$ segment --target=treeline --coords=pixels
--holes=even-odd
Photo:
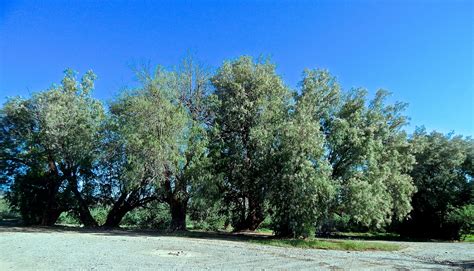
[[[127,213],[159,204],[166,204],[171,218],[169,230],[186,230],[187,218],[239,231],[256,229],[264,222],[278,235],[298,237],[344,230],[394,230],[410,236],[442,238],[459,238],[461,234],[472,232],[474,217],[473,169],[474,143],[471,138],[427,132],[420,128],[409,137],[404,130],[407,120],[404,103],[386,103],[388,92],[380,89],[371,100],[365,89],[342,90],[335,77],[324,70],[306,70],[297,90],[290,89],[275,71],[275,66],[267,60],[256,61],[248,56],[225,62],[214,74],[187,58],[177,69],[158,68],[151,72],[145,69],[136,72],[141,87],[123,91],[106,107],[91,95],[96,77],[90,70],[78,80],[74,71],[67,70],[61,83],[27,98],[9,98],[0,111],[0,179],[7,191],[10,205],[21,213],[24,223],[31,225],[54,225],[62,213],[69,213],[87,227],[118,227]],[[105,209],[105,217],[100,224],[90,210],[99,207]]]

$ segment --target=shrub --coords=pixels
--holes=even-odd
[[[80,221],[77,216],[72,212],[62,212],[57,221],[57,224],[78,225],[80,225]]]
[[[221,207],[221,202],[216,202],[213,204],[204,199],[200,198],[197,198],[190,202],[188,210],[189,215],[189,219],[192,225],[192,229],[197,229],[209,231],[216,231],[220,229],[226,228],[228,219]]]
[[[1,197],[0,198],[0,220],[7,219],[19,219],[20,217],[20,215],[18,213],[11,209],[8,202],[5,198]]]
[[[91,214],[97,222],[99,225],[103,225],[105,222],[107,218],[107,216],[110,210],[110,207],[106,206],[97,206],[91,209]]]
[[[127,213],[122,220],[121,225],[136,227],[141,228],[166,229],[169,227],[171,220],[171,216],[168,205],[164,203],[156,202],[151,204],[146,207],[135,209]]]
[[[447,227],[452,233],[452,236],[457,239],[461,239],[461,236],[474,233],[474,204],[469,204],[458,208],[457,208],[448,213],[447,222],[448,220]]]

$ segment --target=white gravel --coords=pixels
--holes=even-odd
[[[167,236],[161,236],[157,233],[117,231],[107,232],[82,232],[51,229],[0,227],[0,270],[141,270],[238,269],[244,270],[253,269],[275,269],[279,270],[312,269],[431,269],[474,269],[474,243],[450,243],[398,242],[406,248],[395,252],[368,251],[364,252],[287,248],[260,245],[241,241]]]

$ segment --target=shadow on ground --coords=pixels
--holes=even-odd
[[[22,225],[20,221],[12,219],[13,220],[4,220],[0,221],[0,233],[65,233],[69,232],[74,233],[84,233],[105,236],[152,237],[183,237],[201,239],[219,240],[228,241],[246,241],[268,239],[276,239],[273,235],[251,232],[241,232],[237,233],[221,232],[190,231],[170,232],[158,230],[135,229],[119,228],[114,229],[94,228],[87,228],[75,226],[50,226],[46,227],[36,226],[31,226],[27,227]],[[428,263],[435,263],[455,268],[468,269],[474,269],[474,260],[454,262],[449,261],[429,262],[414,256],[413,261],[422,261]],[[358,237],[338,236],[330,236],[330,239],[339,239],[352,240],[356,239],[363,240],[381,240],[381,238],[356,236]],[[394,240],[390,238],[386,241],[406,241],[401,239]],[[423,240],[415,240],[420,243]]]
[[[46,233],[63,232],[84,233],[101,235],[118,236],[140,237],[144,236],[153,237],[167,236],[195,238],[202,239],[212,239],[232,241],[242,241],[268,239],[277,237],[266,234],[251,232],[240,232],[236,233],[224,232],[211,232],[192,230],[194,231],[185,231],[171,232],[162,230],[146,229],[138,229],[116,228],[112,229],[100,228],[87,228],[76,226],[64,226],[60,225],[50,226],[24,226],[19,220],[4,220],[0,222],[0,233],[4,232],[17,233]]]

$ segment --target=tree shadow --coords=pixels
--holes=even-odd
[[[164,230],[148,229],[139,229],[117,228],[108,229],[99,227],[95,228],[90,228],[75,226],[66,226],[62,225],[48,226],[25,226],[19,221],[4,221],[0,221],[0,233],[71,233],[84,233],[106,236],[148,237],[183,237],[201,239],[211,239],[233,241],[241,241],[258,240],[276,238],[274,236],[250,232],[243,232],[235,233],[219,231],[216,232],[200,231],[195,230],[191,231],[180,231],[172,232]]]

